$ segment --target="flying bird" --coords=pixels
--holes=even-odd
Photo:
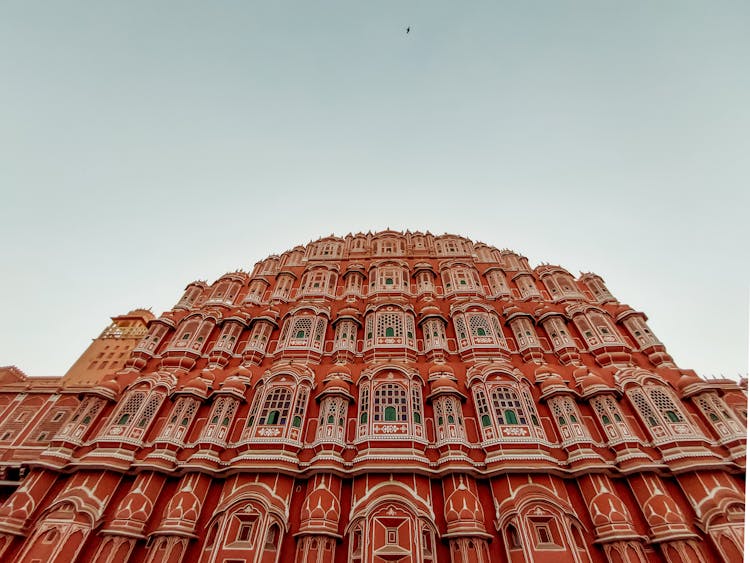
[[[406,30],[407,35],[410,31],[410,27],[409,25],[406,29]]]

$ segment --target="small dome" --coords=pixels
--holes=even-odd
[[[200,508],[200,503],[191,489],[183,489],[173,496],[168,505],[166,511],[166,520],[183,520],[193,522],[197,521]]]
[[[419,309],[419,313],[420,317],[424,317],[433,315],[438,316],[442,316],[440,309],[436,306],[432,304],[427,304]]]
[[[503,310],[503,314],[506,318],[511,316],[514,314],[521,312],[521,311],[520,307],[516,304],[505,307]]]
[[[621,314],[629,311],[633,311],[633,310],[630,306],[626,304],[622,304],[622,305],[617,306],[614,311],[615,316],[617,316],[621,315]]]
[[[357,309],[350,306],[348,306],[341,309],[338,313],[337,318],[344,317],[352,317],[357,318],[361,316],[361,312]]]
[[[347,365],[343,364],[335,364],[329,369],[327,374],[327,378],[335,376],[346,379],[351,379],[351,369]]]
[[[548,377],[553,376],[562,377],[559,371],[546,363],[535,368],[534,373],[535,380],[543,380]]]
[[[650,526],[655,526],[667,524],[684,524],[684,521],[674,500],[663,493],[658,493],[648,499],[644,505],[644,513]]]
[[[456,381],[448,377],[443,375],[434,380],[430,382],[430,387],[431,393],[435,393],[439,390],[443,390],[458,391],[458,385]]]
[[[541,389],[543,393],[551,390],[557,388],[569,389],[565,381],[557,374],[553,373],[546,378],[541,384]]]
[[[131,492],[123,499],[117,512],[115,518],[119,520],[134,520],[144,522],[147,520],[151,512],[153,505],[150,499],[139,489]]]
[[[307,498],[301,510],[301,516],[303,520],[317,519],[318,520],[328,520],[332,522],[337,522],[339,517],[340,507],[339,502],[335,495],[321,482],[318,486]]]
[[[345,273],[353,272],[357,272],[362,274],[364,275],[366,271],[364,266],[360,264],[353,263],[348,265]]]
[[[216,374],[218,370],[215,368],[203,368],[200,373],[200,377],[204,378],[209,382],[213,382],[216,378]]]
[[[448,376],[454,376],[455,374],[453,369],[449,365],[445,364],[433,364],[428,370],[428,375],[431,376],[439,374],[445,374]]]
[[[204,396],[208,393],[209,387],[208,381],[200,377],[195,377],[186,384],[183,389],[195,392],[200,395]]]
[[[279,316],[279,312],[272,307],[263,310],[258,316],[259,317],[265,317],[275,321]]]
[[[696,375],[688,372],[684,372],[678,380],[677,383],[677,387],[679,391],[683,392],[688,386],[696,384],[701,384],[705,382]]]
[[[599,526],[618,523],[629,523],[626,507],[620,499],[610,492],[606,491],[597,495],[592,501],[592,519],[595,526]]]
[[[326,380],[324,384],[326,390],[335,390],[340,389],[348,394],[350,390],[350,384],[346,381],[340,377],[333,377]]]
[[[573,372],[573,376],[577,383],[583,393],[586,393],[596,388],[604,388],[608,387],[604,380],[584,367],[578,367]]]
[[[244,366],[241,365],[231,372],[230,377],[238,376],[239,377],[245,377],[251,379],[253,375],[251,370]]]
[[[235,376],[229,376],[221,385],[221,390],[236,391],[241,394],[244,394],[246,387],[245,383],[242,380]]]
[[[115,395],[119,394],[121,392],[122,388],[121,384],[117,382],[115,378],[113,378],[106,381],[101,382],[97,387],[101,388]]]
[[[477,523],[483,521],[483,511],[477,498],[462,482],[451,495],[446,499],[445,508],[446,523],[450,526],[459,523]]]

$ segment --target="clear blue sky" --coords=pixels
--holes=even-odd
[[[40,2],[3,2],[0,11],[0,254],[2,268],[0,364],[15,364],[31,375],[62,374],[114,315],[142,305],[158,313],[174,305],[189,280],[215,277],[323,235],[389,227],[454,232],[526,254],[535,265],[543,261],[601,274],[617,297],[649,315],[651,326],[681,365],[708,374],[747,372],[748,306],[747,211],[750,143],[748,2],[386,2]]]

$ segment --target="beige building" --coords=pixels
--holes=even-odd
[[[86,386],[98,383],[104,376],[122,368],[131,351],[146,333],[148,322],[155,317],[150,311],[143,309],[135,309],[124,315],[112,317],[112,322],[89,346],[65,374],[62,381],[64,387]]]

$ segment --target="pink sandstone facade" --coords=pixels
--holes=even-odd
[[[15,368],[0,368],[0,560],[23,562],[263,563],[384,562],[737,562],[742,560],[747,402],[746,381],[705,380],[676,364],[646,322],[646,315],[617,301],[597,274],[574,276],[557,265],[530,267],[525,257],[457,236],[387,231],[325,238],[259,262],[251,272],[230,272],[212,283],[192,282],[174,307],[157,318],[144,316],[145,334],[129,346],[122,365],[93,378],[29,378]]]

